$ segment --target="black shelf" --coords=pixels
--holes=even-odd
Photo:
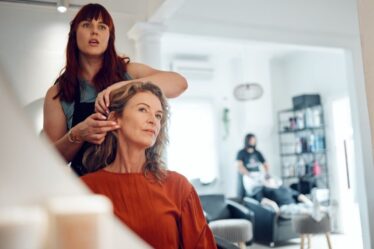
[[[286,134],[299,133],[308,131],[312,131],[324,129],[324,126],[320,126],[316,127],[311,127],[300,129],[295,129],[283,131],[280,131],[277,133],[282,134]]]
[[[310,152],[294,153],[283,153],[279,154],[283,157],[294,156],[296,156],[308,155],[313,154],[325,154],[328,152],[325,150],[318,150],[320,151]]]
[[[326,140],[325,124],[323,114],[323,109],[322,105],[317,105],[315,106],[296,110],[290,109],[278,111],[278,130],[280,154],[281,163],[282,179],[290,183],[300,183],[306,180],[314,181],[317,185],[317,187],[329,188],[328,161],[327,154],[328,150]],[[307,175],[298,175],[297,172],[303,172],[304,167],[313,167],[314,162],[317,162],[320,167],[320,174],[316,176],[312,175],[310,171]],[[297,153],[283,153],[283,151],[300,151],[303,150],[303,152]]]

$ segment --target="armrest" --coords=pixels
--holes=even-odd
[[[240,249],[237,246],[226,240],[216,235],[214,235],[214,236],[216,243],[218,249]]]
[[[253,225],[255,221],[254,212],[250,210],[244,206],[234,201],[230,200],[226,200],[228,207],[229,210],[232,218],[238,218],[250,220]]]
[[[276,220],[278,217],[277,213],[271,208],[269,207],[263,206],[256,200],[252,198],[248,197],[244,197],[243,202],[244,206],[246,207],[254,213],[254,216],[257,222],[268,222],[272,224],[273,224],[277,221]]]
[[[244,206],[253,211],[255,219],[254,234],[254,239],[258,241],[273,241],[275,233],[275,229],[277,225],[278,217],[277,213],[273,209],[269,207],[263,206],[256,200],[248,197],[244,197],[243,202]]]

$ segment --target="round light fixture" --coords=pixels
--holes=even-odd
[[[236,86],[233,93],[236,100],[243,101],[253,100],[258,99],[263,95],[263,90],[262,86],[257,83],[244,83]]]

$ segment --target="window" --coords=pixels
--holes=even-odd
[[[169,145],[167,149],[167,164],[170,170],[174,170],[184,175],[190,180],[198,178],[203,182],[207,183],[213,181],[217,176],[218,167],[215,138],[215,134],[214,109],[212,103],[208,100],[197,100],[178,100],[170,101],[171,113],[169,132]]]

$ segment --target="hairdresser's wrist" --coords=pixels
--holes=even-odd
[[[79,135],[77,131],[73,128],[71,128],[68,132],[67,138],[68,136],[68,141],[71,143],[82,143],[83,141],[83,140]]]

